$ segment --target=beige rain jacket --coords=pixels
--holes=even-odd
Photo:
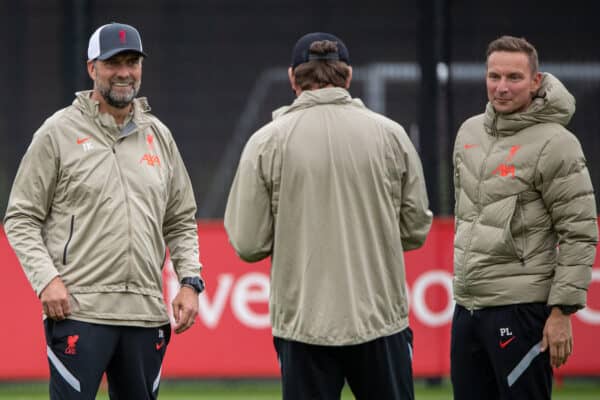
[[[106,114],[99,114],[97,103],[90,99],[91,92],[80,92],[71,106],[57,112],[44,123],[35,134],[16,175],[4,222],[7,235],[32,286],[38,295],[55,276],[60,276],[70,292],[73,315],[69,318],[96,323],[144,326],[157,326],[168,322],[162,289],[162,268],[168,244],[175,270],[180,278],[198,275],[200,269],[195,211],[196,207],[191,184],[178,150],[169,130],[151,113],[145,98],[135,99],[133,116],[121,137],[113,118]]]
[[[408,310],[403,251],[418,248],[423,244],[432,222],[420,160],[402,126],[367,109],[360,100],[352,99],[346,90],[339,88],[325,88],[303,92],[291,106],[277,111],[274,120],[254,134],[245,147],[229,197],[225,215],[225,225],[231,242],[241,258],[252,262],[272,255],[270,313],[274,336],[307,343],[325,345],[345,345],[361,343],[398,332],[408,326]]]

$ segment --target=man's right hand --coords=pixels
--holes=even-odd
[[[567,360],[572,353],[573,349],[573,338],[570,315],[564,315],[558,307],[552,307],[551,313],[547,319],[543,332],[543,338],[541,348],[542,352],[549,349],[550,353],[550,362],[552,367],[557,368],[565,364]]]
[[[68,291],[61,279],[57,276],[43,289],[40,295],[40,299],[42,303],[44,313],[50,318],[54,320],[63,320],[71,314]]]

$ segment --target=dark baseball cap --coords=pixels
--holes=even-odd
[[[139,32],[133,27],[129,25],[114,22],[102,26],[95,31],[90,38],[88,49],[88,60],[105,60],[119,53],[126,51],[131,51],[136,52],[145,57],[148,56],[143,51],[141,39]]]
[[[328,60],[338,60],[350,65],[350,61],[348,49],[342,41],[337,37],[331,34],[322,32],[314,32],[302,36],[295,44],[292,54],[292,60],[291,65],[292,69],[296,68],[299,65],[315,59]],[[331,41],[337,43],[337,52],[330,53],[316,56],[310,54],[310,47],[312,43],[325,40]]]

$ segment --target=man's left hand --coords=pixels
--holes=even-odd
[[[192,288],[186,286],[182,286],[172,303],[172,307],[175,320],[175,324],[174,329],[177,334],[182,333],[192,326],[198,313],[199,301],[197,292]]]
[[[573,339],[570,315],[564,315],[559,308],[553,307],[544,327],[541,351],[546,351],[548,348],[550,352],[550,362],[552,367],[557,368],[565,364],[568,358],[571,354],[573,350]]]

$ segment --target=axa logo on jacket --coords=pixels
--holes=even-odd
[[[151,133],[146,135],[146,142],[148,146],[149,152],[144,154],[140,160],[140,164],[145,161],[148,166],[160,166],[160,160],[159,156],[155,154],[154,137]]]

